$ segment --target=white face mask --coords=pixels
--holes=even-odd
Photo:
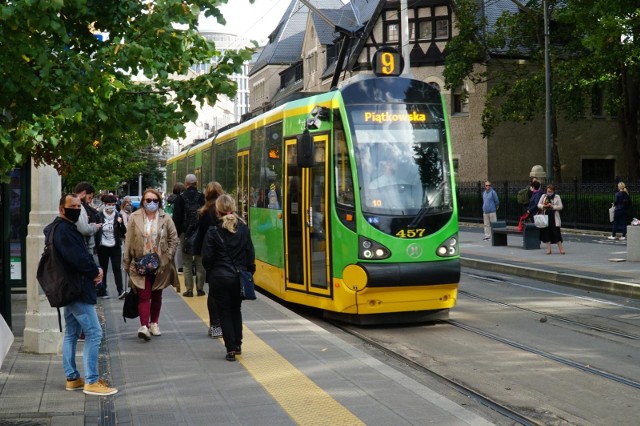
[[[111,205],[107,205],[106,207],[105,205],[105,212],[109,214],[113,213],[115,210],[115,206]]]

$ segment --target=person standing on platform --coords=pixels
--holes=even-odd
[[[52,231],[53,246],[62,262],[68,278],[82,282],[82,293],[77,299],[63,308],[65,324],[62,352],[62,360],[66,383],[66,390],[72,391],[83,389],[84,394],[103,396],[116,394],[118,390],[109,386],[100,376],[98,369],[98,360],[103,332],[95,307],[97,299],[95,286],[104,279],[103,270],[97,266],[92,256],[87,252],[83,236],[75,226],[81,214],[82,205],[78,196],[74,194],[64,194],[59,201],[59,216],[50,224],[45,227],[44,233],[47,238]],[[84,331],[85,339],[83,350],[83,360],[84,380],[80,375],[76,365],[76,348],[81,331]]]
[[[92,257],[95,253],[95,235],[101,226],[97,221],[97,211],[90,206],[92,200],[95,193],[94,187],[88,182],[83,181],[77,184],[74,189],[74,193],[78,196],[82,204],[80,217],[76,224],[78,229],[84,238],[86,249]]]
[[[490,182],[486,180],[485,185],[485,189],[482,194],[483,202],[482,208],[483,210],[484,236],[483,240],[489,240],[491,237],[491,222],[497,222],[497,212],[499,205],[499,199],[497,193],[493,189]]]
[[[186,190],[185,185],[181,182],[177,182],[173,187],[172,192],[167,198],[167,208],[164,210],[168,213],[174,218],[174,212],[175,202],[179,196]],[[175,263],[179,273],[183,272],[182,246],[180,244],[177,250],[175,258]],[[176,291],[180,292],[179,287]],[[174,221],[175,224],[175,218]]]
[[[194,253],[200,255],[202,250],[202,246],[206,236],[206,233],[210,226],[219,224],[219,220],[216,213],[216,201],[219,196],[225,193],[219,182],[209,182],[206,187],[204,192],[205,198],[205,203],[199,212],[198,233],[194,246]],[[220,324],[220,319],[215,305],[215,301],[211,290],[212,285],[207,276],[207,281],[209,284],[209,293],[207,299],[207,306],[209,314],[209,325],[208,336],[212,338],[218,338],[222,337],[222,330]]]
[[[220,318],[223,338],[227,353],[225,359],[229,361],[236,361],[236,356],[242,353],[242,326],[240,278],[236,269],[255,272],[255,252],[248,228],[244,221],[235,214],[236,208],[234,199],[226,193],[216,199],[216,214],[222,223],[210,227],[207,232],[205,241],[202,248],[202,258],[204,266],[207,271],[207,277]]]
[[[198,213],[200,209],[205,203],[204,195],[197,190],[197,177],[191,173],[185,176],[185,183],[186,189],[175,201],[173,213],[173,217],[183,250],[183,271],[186,290],[182,295],[186,297],[193,297],[194,279],[194,274],[193,269],[195,269],[195,282],[198,296],[202,296],[206,294],[204,290],[205,274],[200,255],[193,255],[184,253],[185,242],[190,237],[197,232],[198,218]]]
[[[99,263],[105,274],[103,285],[105,289],[104,294],[108,298],[107,285],[107,276],[110,260],[113,269],[114,279],[116,286],[119,299],[124,299],[126,295],[123,285],[122,270],[122,242],[126,233],[126,228],[122,216],[116,210],[116,206],[117,198],[113,195],[107,195],[103,197],[104,208],[99,214],[98,221],[102,226],[96,235],[96,243],[98,259]]]
[[[555,188],[553,184],[548,184],[546,190],[546,194],[542,195],[538,204],[538,209],[543,211],[548,217],[548,226],[545,228],[540,228],[540,240],[546,244],[547,248],[546,254],[548,255],[552,254],[551,244],[557,244],[560,254],[564,255],[563,241],[561,231],[561,221],[559,212],[563,209],[563,205],[560,196],[555,193]]]
[[[615,198],[613,203],[614,209],[614,219],[612,225],[612,235],[607,238],[615,241],[617,232],[622,233],[618,240],[626,240],[628,217],[628,211],[631,204],[631,198],[624,182],[619,182],[617,185],[617,190],[615,194]]]
[[[131,214],[125,242],[124,267],[129,275],[129,287],[138,294],[138,309],[141,327],[137,330],[139,338],[149,341],[151,335],[157,336],[161,335],[158,323],[162,304],[162,290],[171,285],[178,285],[178,277],[174,262],[174,258],[178,243],[178,238],[175,226],[169,215],[162,210],[162,201],[160,193],[154,189],[146,189],[143,194],[140,208]],[[136,269],[136,261],[149,253],[156,253],[160,260],[160,266],[154,274],[139,275]]]

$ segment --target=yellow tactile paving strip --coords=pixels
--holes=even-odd
[[[284,410],[290,415],[294,422],[301,425],[343,425],[347,426],[364,425],[362,421],[334,399],[257,336],[245,325],[243,331],[243,348],[249,349],[237,358],[243,366],[265,389]],[[207,297],[182,298],[187,304],[203,321],[208,326],[208,312],[206,302]]]

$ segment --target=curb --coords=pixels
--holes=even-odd
[[[612,280],[597,279],[587,276],[551,271],[544,271],[539,269],[523,267],[502,263],[461,257],[461,265],[465,267],[502,273],[539,280],[555,284],[558,284],[580,289],[636,299],[640,299],[640,285],[634,283]]]

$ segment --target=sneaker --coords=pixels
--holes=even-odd
[[[144,339],[145,341],[149,341],[150,339],[150,332],[147,326],[141,326],[138,330],[138,336],[140,339]]]
[[[127,294],[127,292],[123,290],[123,292],[122,290],[117,298],[121,300],[126,298]]]
[[[208,336],[212,338],[221,338],[222,336],[222,330],[220,326],[210,326],[208,333]]]
[[[197,296],[202,296],[206,295],[205,291],[200,289],[198,290],[197,291]]]
[[[225,359],[228,361],[236,361],[235,352],[231,351],[233,352],[227,352]]]
[[[182,295],[185,297],[193,297],[193,292],[192,290],[189,290],[185,291]]]
[[[78,338],[78,342],[84,342],[85,340],[85,336],[84,332],[81,332]]]
[[[487,236],[486,235],[483,239],[483,241],[489,240],[491,237]]]
[[[150,323],[149,330],[151,335],[156,336],[160,336],[161,334],[159,327],[157,323]]]
[[[110,297],[109,295],[105,293],[105,294],[98,296],[98,298],[105,299],[109,299]]]
[[[67,379],[66,382],[66,390],[68,391],[72,391],[76,390],[83,389],[85,384],[83,378],[78,377],[80,378],[72,379]]]
[[[236,346],[235,355],[240,355],[242,354],[241,347],[242,346]]]
[[[622,236],[618,239],[621,241],[623,241],[627,239],[625,236]]]
[[[614,236],[608,236],[607,238],[610,240],[614,240],[617,238]]]
[[[115,394],[119,391],[115,388],[112,388],[108,386],[104,380],[100,379],[98,381],[92,384],[85,384],[83,392],[89,395],[106,396]]]

